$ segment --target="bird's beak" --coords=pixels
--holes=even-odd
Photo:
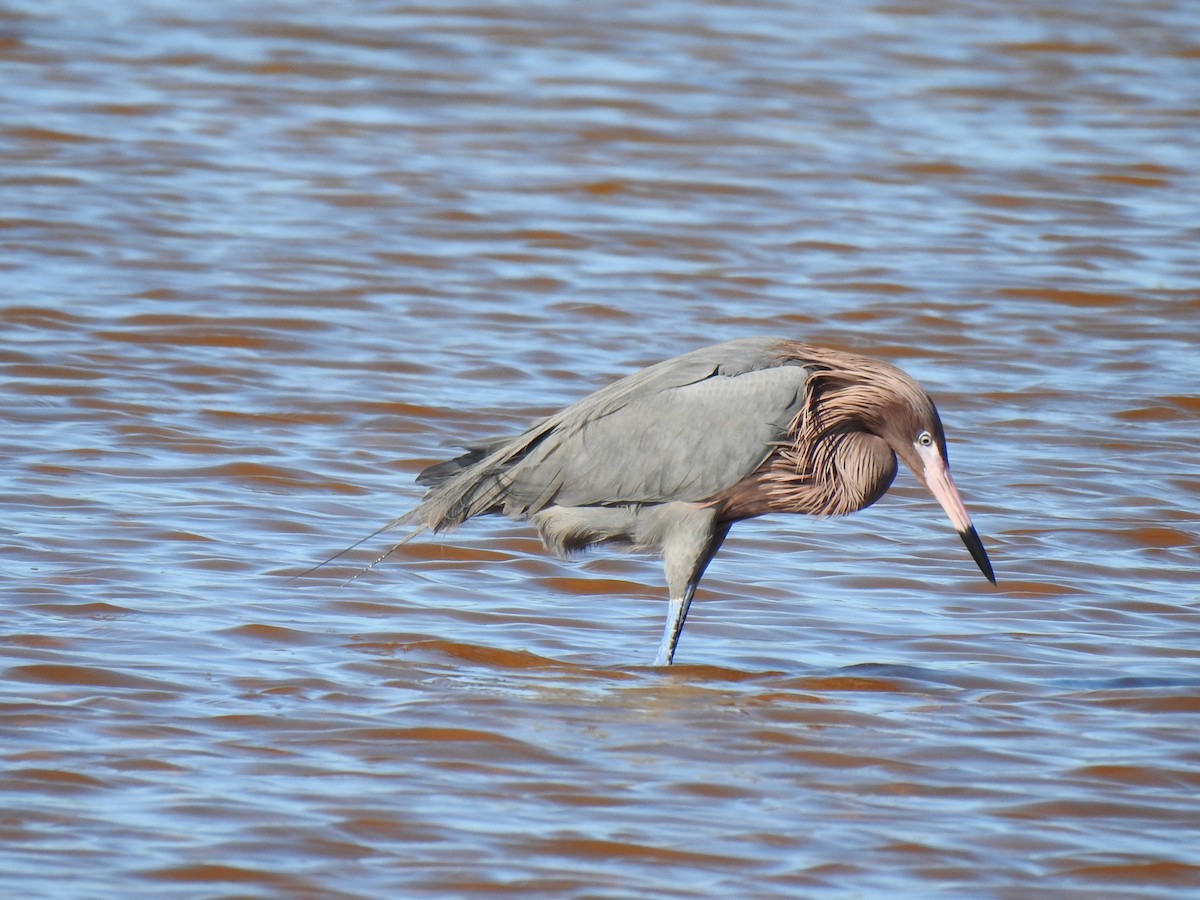
[[[924,447],[918,444],[914,447],[922,464],[921,476],[923,481],[945,511],[980,570],[993,585],[996,581],[987,553],[952,480],[949,469],[937,446]]]

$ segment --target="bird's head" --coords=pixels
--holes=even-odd
[[[931,398],[912,380],[905,376],[907,383],[892,402],[882,403],[877,407],[879,414],[872,416],[871,430],[884,440],[932,494],[944,510],[983,574],[995,585],[996,581],[990,561],[951,476],[945,437],[940,418]]]
[[[917,382],[898,368],[875,359],[834,351],[811,350],[812,365],[810,381],[810,424],[819,444],[820,437],[843,431],[861,430],[878,437],[899,457],[935,497],[946,513],[983,574],[994,584],[995,578],[987,553],[951,477],[944,431],[934,402]]]

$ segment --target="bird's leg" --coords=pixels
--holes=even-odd
[[[668,613],[661,642],[653,664],[655,666],[668,666],[672,664],[674,652],[689,608],[695,592],[695,584],[690,584],[682,595],[677,596],[673,595],[670,599]]]
[[[657,667],[670,665],[697,586],[706,568],[728,534],[730,523],[719,524],[712,509],[692,507],[688,515],[676,517],[663,541],[664,564],[670,595],[668,614],[661,642],[654,663]]]

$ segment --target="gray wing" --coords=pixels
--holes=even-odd
[[[447,470],[455,461],[432,467],[426,482],[435,484],[413,516],[436,529],[453,527],[471,516],[498,509],[513,517],[525,517],[549,505],[584,506],[707,500],[753,472],[783,436],[802,404],[808,371],[777,352],[780,342],[773,339],[747,339],[698,350],[637,372],[538,422],[521,435],[501,445],[482,443],[489,453],[461,458],[466,466]]]

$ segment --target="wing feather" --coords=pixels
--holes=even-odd
[[[747,339],[709,347],[650,367],[625,378],[544,419],[504,445],[481,444],[494,449],[480,460],[477,456],[456,473],[435,484],[412,516],[435,529],[450,528],[473,516],[499,508],[513,517],[526,517],[549,505],[578,506],[662,503],[671,500],[705,501],[753,472],[782,438],[803,403],[807,370],[772,351],[780,342],[770,339]]]

